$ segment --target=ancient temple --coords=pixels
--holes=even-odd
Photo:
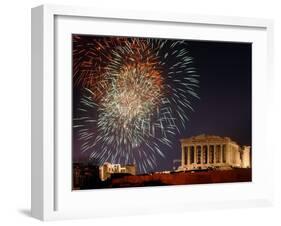
[[[233,141],[228,137],[222,137],[202,134],[202,135],[195,136],[188,138],[181,139],[181,147],[182,151],[181,164],[178,170],[194,170],[198,169],[221,168],[233,167],[242,168],[251,168],[251,159],[250,155],[251,147],[247,146],[240,147],[237,143]]]

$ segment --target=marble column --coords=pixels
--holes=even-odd
[[[221,161],[219,162],[223,163],[223,145],[220,145],[221,153]]]
[[[206,145],[207,147],[207,156],[208,156],[207,160],[207,164],[211,163],[210,162],[210,145]]]
[[[203,162],[204,158],[204,154],[203,145],[199,145],[201,146],[201,165],[204,164],[204,160]]]
[[[194,145],[194,163],[197,164],[197,145]]]
[[[187,154],[187,166],[189,169],[190,161],[190,151],[191,147],[189,146],[188,145]]]
[[[216,161],[216,153],[217,155],[216,150],[216,145],[213,145],[214,149],[213,148],[214,152],[213,157],[214,155],[213,162],[215,165]]]
[[[182,148],[182,152],[181,165],[183,168],[184,164],[185,157],[184,154],[184,145],[182,145],[181,148]]]
[[[185,154],[185,166],[187,166],[187,158],[188,158],[187,154],[188,146],[185,146],[184,150]]]
[[[228,145],[227,143],[225,146],[225,150],[226,158],[225,156],[226,160],[226,164],[230,163],[229,162],[229,152],[228,148],[229,150]]]

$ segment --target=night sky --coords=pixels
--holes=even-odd
[[[251,104],[251,43],[234,43],[206,41],[193,41],[189,40],[187,47],[193,59],[193,63],[196,68],[199,75],[200,87],[197,91],[200,99],[192,99],[192,106],[195,111],[188,114],[190,119],[186,125],[186,129],[181,131],[181,134],[177,134],[173,139],[173,149],[161,145],[161,148],[166,149],[165,154],[165,160],[161,157],[157,158],[157,167],[152,171],[171,170],[172,168],[174,159],[180,159],[181,152],[179,139],[201,134],[206,134],[222,136],[227,136],[241,145],[251,145]],[[81,141],[79,141],[77,131],[73,130],[73,162],[85,161],[88,157],[87,153],[82,154],[80,149]],[[81,87],[73,87],[73,119],[78,116],[77,108],[79,107],[79,101],[81,97]]]

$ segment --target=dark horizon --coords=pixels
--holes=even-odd
[[[183,130],[172,139],[173,144],[173,148],[168,148],[160,145],[165,154],[165,159],[160,156],[157,159],[157,166],[152,171],[172,170],[174,159],[180,159],[181,152],[179,139],[203,134],[214,135],[225,137],[229,137],[241,146],[246,145],[251,146],[252,142],[252,75],[251,67],[252,61],[252,47],[251,43],[240,43],[186,40],[187,44],[187,48],[193,58],[193,64],[200,76],[198,94],[201,99],[192,99],[192,106],[195,111],[188,114],[189,120],[186,125],[186,129]],[[73,162],[81,162],[87,160],[89,154],[85,153],[81,153],[81,142],[76,131],[73,129]],[[77,110],[81,96],[81,92],[79,88],[73,86],[73,119],[78,116]]]

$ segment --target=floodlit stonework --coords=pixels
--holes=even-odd
[[[135,165],[126,165],[122,166],[119,164],[113,164],[106,162],[101,166],[99,168],[99,172],[100,178],[103,182],[104,181],[112,176],[110,175],[119,173],[118,174],[122,173],[127,174],[136,175],[136,169]]]
[[[182,150],[181,165],[178,169],[179,171],[192,170],[214,168],[227,168],[231,167],[244,168],[250,168],[251,166],[250,154],[251,150],[250,146],[246,146],[240,147],[237,143],[233,141],[228,137],[221,137],[212,135],[208,135],[202,134],[203,135],[194,136],[189,138],[181,139],[181,148]]]

